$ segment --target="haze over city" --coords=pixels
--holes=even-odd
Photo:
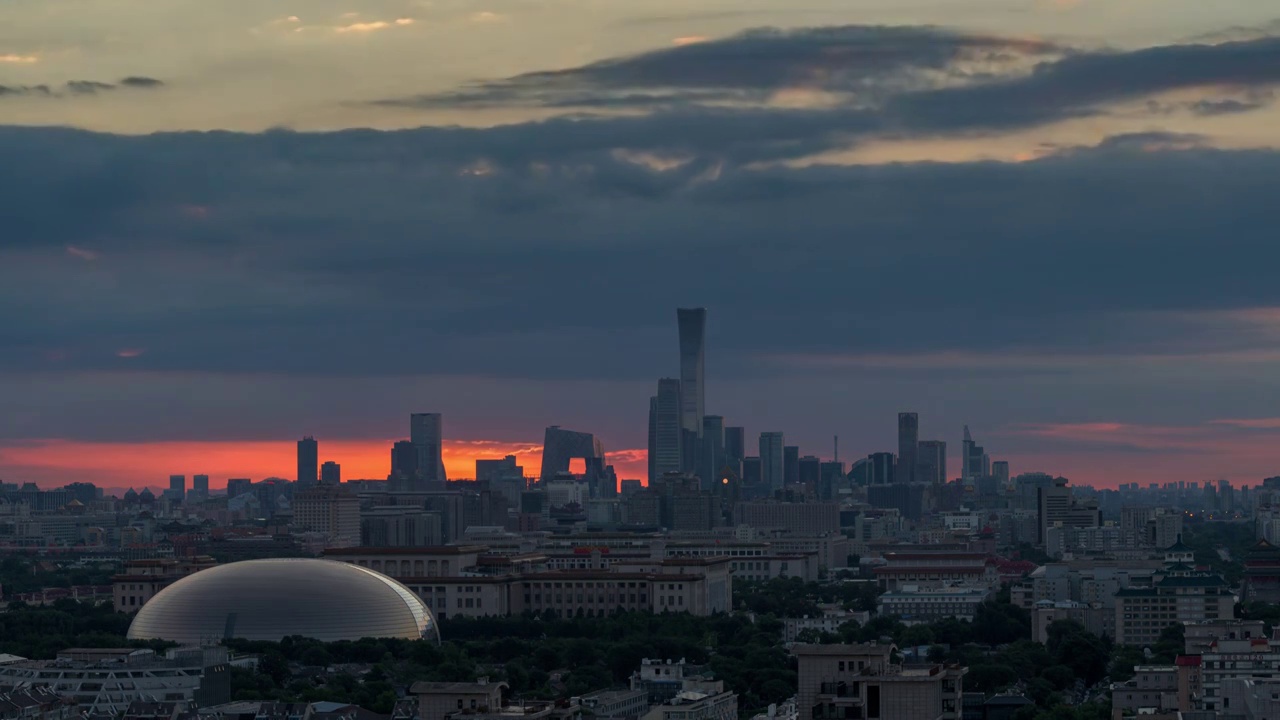
[[[406,437],[410,412],[445,416],[443,460],[450,477],[470,477],[476,459],[514,454],[535,469],[550,424],[596,434],[621,478],[645,478],[648,404],[658,378],[679,376],[674,307],[707,307],[705,410],[756,435],[777,430],[804,453],[850,461],[896,447],[897,413],[919,412],[921,435],[959,446],[964,425],[1015,472],[1047,471],[1080,485],[1224,480],[1250,485],[1274,474],[1280,446],[1280,291],[1275,281],[1274,179],[1280,171],[1280,30],[1276,10],[1254,0],[1043,0],[598,3],[585,0],[221,2],[113,0],[0,5],[0,434],[0,479],[52,487],[79,480],[107,487],[162,486],[169,474],[292,478],[296,439],[312,434],[348,478],[386,478],[390,443]]]

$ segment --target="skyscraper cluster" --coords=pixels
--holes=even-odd
[[[718,484],[740,483],[745,495],[773,496],[789,485],[811,484],[820,497],[831,499],[836,485],[844,478],[843,464],[837,461],[825,462],[814,456],[801,456],[799,446],[787,445],[781,431],[763,431],[754,446],[758,453],[749,456],[745,429],[740,426],[727,426],[724,416],[706,414],[706,343],[707,311],[703,308],[682,308],[677,310],[679,350],[679,378],[661,378],[649,403],[648,472],[651,485],[671,475],[697,476],[703,489],[709,489]]]

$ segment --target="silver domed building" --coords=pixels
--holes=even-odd
[[[184,644],[214,644],[228,638],[271,641],[297,635],[328,642],[370,637],[438,640],[438,627],[430,610],[412,591],[387,576],[352,564],[320,559],[261,559],[220,565],[188,576],[165,588],[142,607],[127,632],[128,639],[161,639]]]

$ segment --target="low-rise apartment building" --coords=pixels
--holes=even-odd
[[[797,704],[799,720],[959,720],[963,715],[963,693],[962,680],[967,668],[942,664],[902,665],[893,662],[894,647],[890,645],[796,645],[791,652],[798,660],[798,686]]]

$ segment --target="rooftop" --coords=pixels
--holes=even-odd
[[[504,682],[490,682],[486,681],[474,682],[446,682],[418,681],[413,683],[410,689],[410,694],[463,694],[492,692],[496,688],[500,690],[509,686]]]
[[[798,644],[792,647],[791,654],[798,656],[874,656],[889,657],[895,646],[866,643],[868,644],[828,644],[824,645],[806,644]]]

